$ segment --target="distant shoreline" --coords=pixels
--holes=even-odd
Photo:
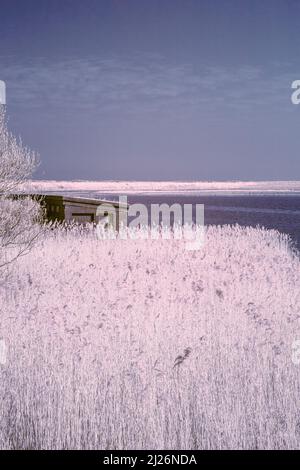
[[[76,180],[72,181],[46,180],[33,180],[24,187],[25,190],[48,192],[57,191],[96,191],[109,194],[117,193],[134,194],[149,194],[153,193],[168,194],[188,194],[192,195],[199,194],[218,194],[222,195],[231,194],[240,195],[244,194],[249,195],[253,194],[258,195],[274,195],[278,194],[283,195],[288,194],[295,195],[300,194],[300,181],[263,181],[255,182],[251,181],[247,182],[241,181],[216,182],[202,181],[193,182],[181,181],[90,181]]]

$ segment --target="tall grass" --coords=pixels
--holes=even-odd
[[[205,244],[200,251],[187,251],[182,240],[98,240],[94,233],[78,229],[49,231],[28,255],[18,261],[0,285],[0,337],[6,342],[8,350],[7,363],[0,366],[0,447],[12,449],[137,449],[300,448],[300,370],[291,360],[292,341],[300,338],[300,260],[290,248],[288,239],[275,231],[236,227],[208,227]]]

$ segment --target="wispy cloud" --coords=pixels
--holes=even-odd
[[[156,54],[145,57],[124,58],[116,57],[108,59],[90,58],[51,62],[42,58],[20,63],[9,62],[2,65],[1,76],[7,83],[8,102],[20,107],[38,107],[42,109],[63,111],[76,109],[89,110],[101,113],[109,113],[119,111],[130,113],[173,110],[193,110],[202,109],[214,111],[221,108],[248,110],[254,107],[269,107],[289,105],[290,83],[297,78],[291,64],[270,64],[264,67],[255,67],[247,65],[238,67],[230,67],[184,64],[172,64]]]

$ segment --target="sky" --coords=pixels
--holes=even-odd
[[[39,153],[41,162],[35,176],[40,179],[144,180],[300,180],[300,107],[291,103],[291,83],[300,78],[299,52],[300,48],[300,1],[294,0],[12,0],[0,0],[0,79],[5,81],[9,127],[16,134],[21,136],[24,143]]]

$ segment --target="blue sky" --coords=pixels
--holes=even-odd
[[[233,180],[269,180],[300,179],[299,143],[300,106],[291,105],[291,82],[300,78],[299,54],[300,46],[300,2],[293,0],[93,0],[78,1],[62,0],[0,0],[0,79],[6,82],[9,123],[12,130],[21,135],[25,143],[40,153],[41,163],[36,176],[45,179]]]

